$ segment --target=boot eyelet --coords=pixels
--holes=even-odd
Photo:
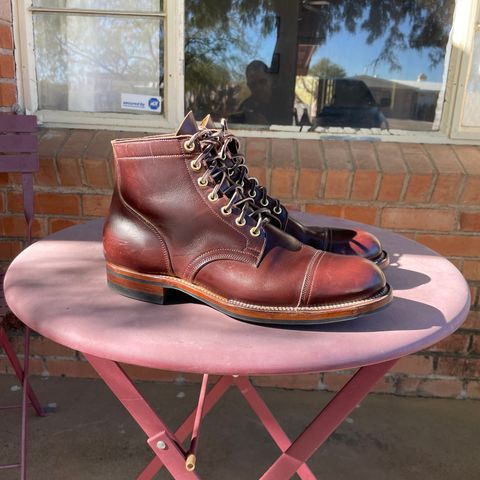
[[[196,171],[199,171],[201,168],[201,164],[197,163],[196,159],[190,162],[191,168]]]
[[[253,193],[249,191],[248,194],[249,197],[253,199],[256,197],[256,192],[253,192]]]
[[[229,216],[232,212],[231,208],[226,208],[228,207],[224,206],[221,209],[221,213],[225,216]]]
[[[206,187],[208,185],[208,181],[206,179],[202,179],[202,177],[199,177],[197,180],[198,185],[202,187]]]
[[[250,234],[254,237],[258,237],[260,234],[260,230],[255,227],[252,227],[250,230]]]
[[[246,220],[239,217],[238,216],[235,220],[235,223],[239,226],[244,226],[246,224]]]
[[[276,208],[278,207],[274,207],[273,210],[274,213],[278,215],[282,213],[282,208],[280,207]]]
[[[215,202],[219,199],[218,195],[213,193],[212,191],[208,196],[208,198],[211,202]]]
[[[267,207],[269,203],[268,200],[264,201],[264,199],[261,199],[260,202],[261,206],[266,207]]]
[[[187,141],[185,141],[183,145],[185,150],[188,152],[193,152],[195,149],[195,144],[190,142],[188,139]]]

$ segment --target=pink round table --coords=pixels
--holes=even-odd
[[[302,479],[316,478],[304,463],[397,359],[430,346],[455,331],[465,319],[470,306],[469,289],[462,275],[450,262],[429,249],[401,236],[374,227],[362,226],[379,237],[390,256],[391,264],[385,272],[394,293],[393,302],[385,309],[351,321],[312,327],[286,327],[264,326],[238,321],[200,303],[179,303],[159,306],[122,297],[108,288],[101,239],[102,220],[95,220],[54,234],[34,244],[19,255],[10,266],[5,278],[5,294],[9,306],[22,322],[46,337],[71,348],[81,351],[145,431],[156,457],[137,478],[150,479],[164,463],[175,478],[199,478],[196,473],[185,470],[185,452],[179,444],[192,428],[193,413],[174,435],[145,402],[116,362],[120,362],[167,370],[222,375],[221,379],[207,394],[203,415],[207,413],[232,383],[240,388],[283,452],[262,478],[278,480],[291,477],[296,471]],[[358,371],[294,443],[289,440],[249,382],[248,375],[295,374],[354,368]],[[312,224],[346,227],[359,224],[329,217],[295,214],[297,218]]]

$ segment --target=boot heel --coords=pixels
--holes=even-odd
[[[132,272],[122,269],[121,274],[118,267],[114,267],[111,264],[107,264],[107,282],[110,287],[121,295],[145,302],[163,305],[165,297],[165,288],[159,285],[147,283],[135,277]]]

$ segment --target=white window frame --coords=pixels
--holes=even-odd
[[[37,115],[40,123],[52,127],[119,129],[137,131],[146,131],[171,130],[180,122],[184,114],[184,0],[164,0],[165,28],[165,112],[164,116],[150,115],[134,115],[126,113],[98,113],[38,110],[38,105],[33,36],[32,0],[13,0],[15,52],[17,64],[17,75],[20,106],[28,113]],[[480,8],[480,0],[456,0],[455,12],[453,21],[451,49],[447,54],[449,60],[443,109],[438,131],[404,131],[400,134],[384,132],[380,134],[369,133],[365,130],[351,134],[340,133],[332,129],[325,133],[299,132],[298,127],[272,125],[269,130],[259,129],[237,131],[242,136],[277,138],[340,138],[344,139],[428,143],[480,143],[480,126],[466,128],[461,125],[475,29],[480,27],[477,23],[477,13]]]
[[[33,20],[33,13],[41,11],[63,11],[63,9],[32,8],[32,0],[19,0],[13,2],[15,45],[15,53],[16,57],[19,104],[29,114],[37,115],[39,123],[54,127],[91,128],[141,130],[153,130],[173,128],[184,117],[184,1],[164,0],[164,13],[143,16],[153,16],[157,18],[164,18],[164,39],[165,45],[164,52],[164,92],[165,110],[163,115],[137,115],[125,113],[76,112],[38,109],[38,95],[35,66]],[[94,12],[100,15],[111,12],[100,10],[94,11],[90,9],[83,10],[75,9],[75,13]],[[142,12],[135,12],[137,15],[142,16]]]

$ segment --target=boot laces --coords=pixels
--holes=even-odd
[[[244,155],[240,153],[240,144],[237,138],[228,129],[226,119],[221,119],[221,128],[218,130],[209,130],[212,132],[219,132],[225,138],[219,155],[228,166],[228,173],[234,182],[246,190],[246,195],[253,199],[259,198],[259,204],[263,207],[268,207],[268,214],[277,221],[281,223],[278,218],[272,215],[272,212],[277,215],[282,214],[282,207],[280,201],[271,197],[270,198],[273,202],[273,207],[269,206],[269,199],[266,187],[260,184],[259,180],[255,177],[249,175],[248,168],[245,163],[245,159]]]
[[[243,186],[234,180],[230,173],[230,169],[226,157],[226,152],[229,151],[228,145],[234,139],[238,144],[238,140],[228,133],[226,129],[202,129],[191,136],[184,144],[186,151],[193,151],[195,144],[200,146],[201,152],[191,163],[192,170],[200,171],[204,167],[206,171],[196,180],[201,187],[214,186],[207,198],[212,202],[217,201],[221,195],[228,199],[228,203],[221,208],[222,214],[226,216],[231,215],[234,207],[240,211],[234,222],[239,226],[245,226],[248,217],[257,223],[250,230],[251,236],[258,236],[263,226],[270,222],[270,212],[268,208],[258,207],[252,197],[245,194]]]

